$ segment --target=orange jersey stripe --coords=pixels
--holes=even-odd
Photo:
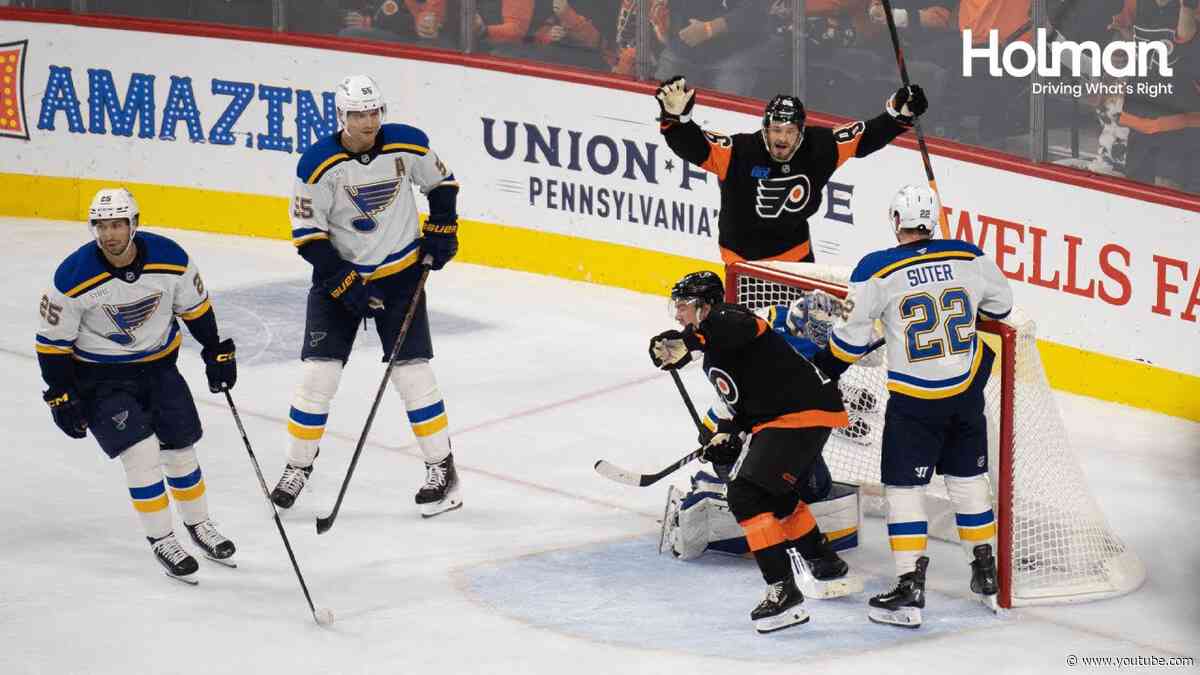
[[[753,427],[752,431],[756,433],[765,428],[794,428],[817,427],[843,427],[848,426],[848,414],[844,411],[836,412],[817,410],[809,410],[798,412],[790,413]]]

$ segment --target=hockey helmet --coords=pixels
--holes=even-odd
[[[935,224],[939,221],[941,209],[940,201],[936,193],[928,186],[906,185],[899,190],[893,198],[888,212],[889,218],[896,233],[906,229],[929,233],[933,233]]]
[[[785,124],[796,124],[803,130],[806,117],[805,109],[799,98],[794,96],[778,94],[765,107],[763,118],[763,128],[769,127],[772,123]]]
[[[89,207],[88,222],[94,238],[97,236],[95,226],[97,221],[109,219],[126,219],[130,227],[129,237],[131,242],[139,224],[139,210],[138,205],[132,194],[126,188],[106,188],[98,191],[94,196]]]
[[[683,300],[699,300],[711,305],[719,304],[723,301],[725,293],[723,281],[716,273],[707,270],[687,274],[673,286],[671,293],[672,302]]]
[[[351,75],[344,78],[337,86],[335,93],[335,105],[338,122],[340,126],[345,127],[346,113],[351,112],[363,112],[379,109],[382,118],[386,116],[386,106],[379,85],[368,75]]]

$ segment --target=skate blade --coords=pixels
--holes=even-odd
[[[205,554],[204,555],[205,558],[210,561],[226,567],[236,569],[238,566],[236,562],[229,558],[221,559]]]
[[[189,577],[180,576],[172,574],[169,572],[164,570],[164,575],[171,579],[185,584],[191,586],[197,586],[199,582],[198,579],[193,579]]]
[[[438,502],[419,505],[422,518],[430,518],[443,513],[461,508],[463,504],[462,500],[457,493],[452,492],[444,499]]]
[[[804,578],[796,577],[800,589],[806,598],[825,599],[831,599],[863,592],[864,588],[864,581],[862,577],[848,572],[845,576],[835,579],[820,581],[809,575],[804,575]]]
[[[977,594],[976,596],[983,605],[989,609],[995,614],[1000,615],[1005,611],[998,605],[998,594],[984,595]]]
[[[870,607],[868,613],[869,620],[875,623],[913,629],[920,628],[922,621],[921,608],[909,607],[903,607],[896,610]]]
[[[760,634],[767,634],[806,623],[810,620],[810,616],[805,610],[798,606],[791,608],[776,616],[756,620],[753,622],[756,630]]]

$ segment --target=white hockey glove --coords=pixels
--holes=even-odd
[[[650,340],[649,354],[653,364],[663,370],[672,370],[680,368],[691,361],[691,350],[699,348],[699,343],[694,333],[690,331],[686,333],[676,330],[670,330],[655,336]]]
[[[655,96],[660,106],[660,122],[689,122],[691,118],[691,112],[695,102],[695,89],[686,89],[686,80],[681,76],[676,76],[660,84]]]

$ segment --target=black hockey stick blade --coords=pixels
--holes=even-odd
[[[606,460],[598,460],[593,467],[599,474],[613,481],[631,486],[644,487],[655,483],[700,456],[704,448],[699,448],[691,452],[657,473],[651,474],[638,474],[618,466]]]

